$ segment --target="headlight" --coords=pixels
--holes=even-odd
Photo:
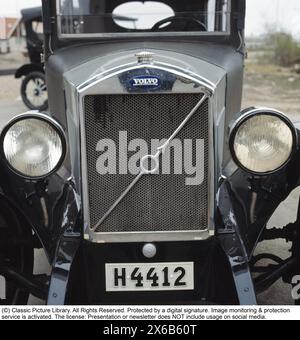
[[[10,122],[3,131],[1,135],[1,142],[2,152],[10,168],[20,175],[29,178],[36,179],[45,177],[56,171],[63,162],[66,152],[66,140],[63,130],[58,123],[46,115],[35,112],[30,112],[17,117]]]
[[[231,129],[230,138],[230,146],[232,155],[237,165],[249,172],[259,175],[271,173],[276,171],[283,167],[289,160],[293,152],[296,145],[296,131],[289,119],[281,113],[270,109],[252,109],[244,112]]]

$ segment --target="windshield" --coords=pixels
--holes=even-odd
[[[204,34],[212,33],[225,34],[229,32],[230,8],[230,0],[168,0],[148,1],[126,0],[58,0],[58,14],[59,32],[61,36],[79,36],[133,33],[140,33],[145,34],[149,33],[174,32],[194,32]]]

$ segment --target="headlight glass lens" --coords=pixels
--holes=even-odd
[[[244,168],[257,173],[265,173],[272,172],[280,168],[287,162],[291,155],[293,148],[294,139],[292,130],[284,120],[276,116],[269,114],[261,114],[259,115],[253,116],[242,123],[236,132],[233,145],[236,158]]]
[[[36,118],[26,118],[15,123],[7,131],[3,141],[3,150],[6,158],[11,167],[21,174],[27,177],[37,178],[45,176],[51,173],[58,165],[63,155],[63,146],[61,137],[55,128],[47,121]]]

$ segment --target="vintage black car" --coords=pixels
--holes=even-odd
[[[267,229],[266,225],[276,209],[299,184],[300,167],[299,130],[284,114],[274,109],[254,107],[241,111],[245,46],[244,40],[245,0],[167,0],[145,1],[116,0],[43,0],[45,62],[49,100],[49,113],[28,112],[17,116],[4,128],[1,135],[0,200],[1,221],[0,230],[0,274],[7,279],[6,304],[25,304],[29,293],[46,300],[48,304],[228,304],[256,305],[258,294],[281,278],[292,284],[294,275],[299,274],[299,220],[281,229]],[[261,240],[284,238],[292,242],[291,257],[285,261],[274,254],[253,255],[257,245]],[[51,276],[32,274],[34,248],[43,248],[52,266]],[[261,267],[263,258],[272,261],[269,266]]]
[[[15,76],[18,79],[23,77],[21,87],[21,95],[24,103],[30,110],[46,110],[48,107],[48,102],[45,75],[43,62],[41,59],[41,55],[43,51],[42,15],[42,8],[38,7],[21,10],[22,18],[22,22],[23,22],[26,34],[26,39],[28,55],[30,60],[30,64],[26,64],[22,66],[16,71]]]

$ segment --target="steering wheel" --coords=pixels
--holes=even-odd
[[[207,29],[206,25],[199,20],[194,17],[184,16],[173,16],[161,20],[154,25],[151,29],[151,31],[160,31],[166,29],[170,30],[174,30],[182,29],[177,26],[182,26],[182,22],[186,21],[186,25],[182,28],[183,31],[188,31],[190,26],[192,26],[192,24],[196,24],[201,30],[202,31],[207,31]],[[170,23],[171,24],[166,27],[160,27],[163,25],[169,23]],[[195,25],[194,28],[190,28],[195,31]]]

